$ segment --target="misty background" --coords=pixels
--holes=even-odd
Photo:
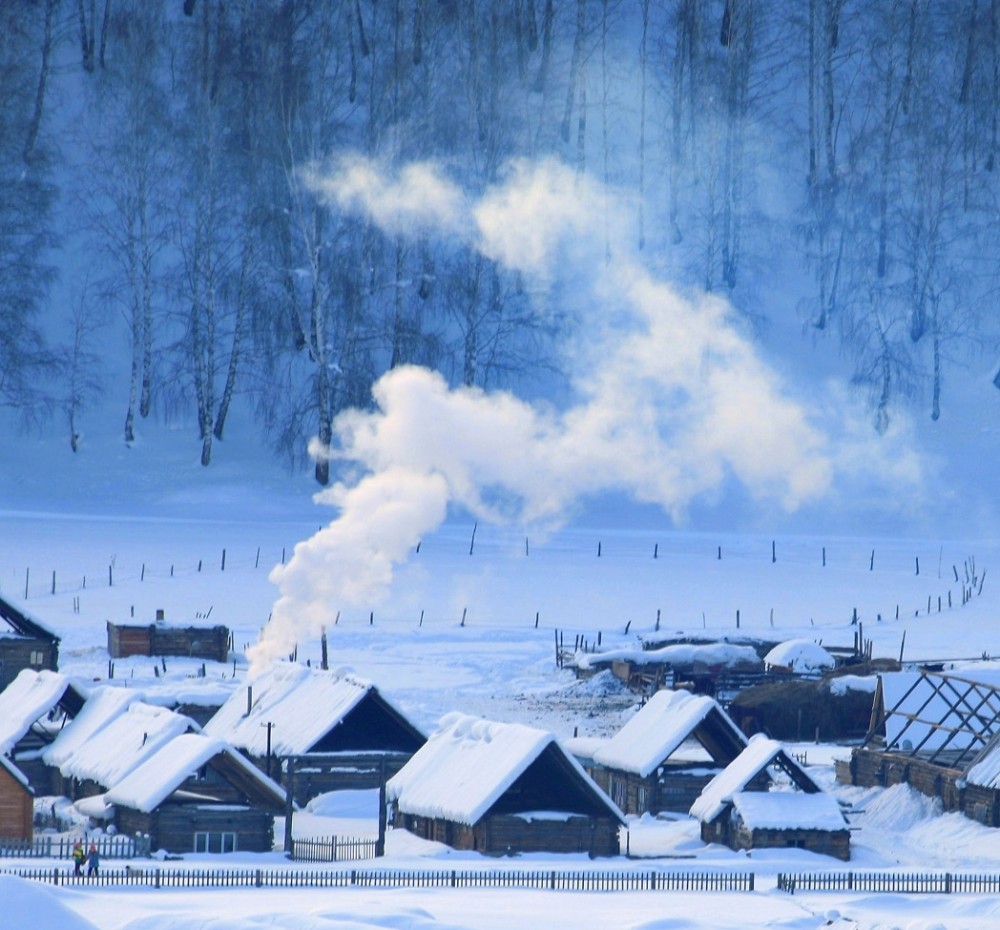
[[[997,3],[819,0],[770,6],[737,0],[465,0],[240,0],[78,0],[7,0],[0,11],[0,404],[11,448],[28,442],[48,470],[7,458],[36,501],[58,480],[115,498],[93,475],[128,475],[138,497],[157,486],[152,460],[176,477],[234,468],[233,447],[244,470],[226,472],[226,481],[288,474],[302,495],[344,476],[345,462],[306,450],[346,441],[336,415],[352,408],[377,416],[371,388],[393,371],[427,388],[512,390],[565,439],[575,410],[599,414],[597,428],[577,433],[577,451],[599,434],[607,454],[558,501],[604,489],[656,503],[678,520],[781,520],[794,507],[804,525],[843,510],[841,529],[911,526],[988,530],[994,517],[991,463],[997,450],[997,156],[1000,97],[1000,10]],[[502,228],[484,226],[480,206],[538,176],[538,165],[553,166],[545,197],[508,209]],[[370,194],[345,187],[345,157],[397,185],[385,215]],[[697,384],[711,383],[719,442],[704,440]],[[752,379],[711,380],[701,362],[722,358],[717,372],[732,371],[733,348]],[[548,251],[538,224],[555,214],[562,222],[559,243]],[[665,471],[686,479],[677,493],[648,493]],[[774,424],[786,443],[754,444],[759,429]],[[440,194],[454,212],[414,215]],[[499,232],[520,243],[524,255],[488,244]],[[646,474],[632,484],[611,474],[621,463]],[[530,481],[487,502],[524,501]],[[691,461],[662,468],[665,452],[680,448]],[[567,472],[553,467],[541,483],[563,489]],[[831,474],[797,483],[802,462]],[[695,347],[698,363],[685,375],[685,347]],[[547,462],[549,446],[524,457]],[[359,456],[374,471],[388,460]],[[483,497],[459,500],[475,513]]]

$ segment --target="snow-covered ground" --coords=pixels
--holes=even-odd
[[[606,673],[582,681],[555,663],[556,635],[567,646],[581,636],[606,648],[633,648],[642,634],[673,632],[732,634],[739,632],[849,646],[859,627],[851,624],[854,611],[875,655],[965,663],[1000,652],[996,623],[998,592],[988,576],[998,562],[995,542],[705,534],[578,527],[526,542],[524,532],[478,526],[456,521],[421,542],[398,571],[384,602],[341,618],[327,630],[331,663],[371,680],[426,730],[452,710],[545,727],[561,737],[610,735],[632,714],[636,700]],[[20,902],[3,926],[43,930],[87,919],[101,930],[248,930],[263,925],[313,928],[450,927],[478,930],[515,926],[661,928],[710,927],[984,927],[996,925],[1000,906],[987,897],[780,893],[774,889],[777,872],[843,868],[843,864],[801,851],[738,853],[702,844],[692,820],[643,818],[629,823],[629,850],[639,863],[525,855],[512,862],[484,859],[390,833],[386,866],[562,868],[729,868],[757,873],[755,893],[594,893],[486,890],[113,891],[55,889],[3,880],[0,899]],[[92,516],[5,512],[0,537],[0,590],[60,633],[62,669],[92,683],[109,678],[105,621],[152,618],[158,608],[174,621],[210,619],[232,627],[238,652],[259,638],[276,596],[267,572],[330,516],[303,508],[298,519],[172,519],[146,515],[124,520]],[[883,791],[836,787],[831,762],[850,749],[824,744],[802,744],[812,774],[854,807],[851,868],[994,872],[1000,869],[1000,834],[957,815],[942,815],[929,800],[900,786]],[[249,666],[242,659],[222,665],[167,658],[166,672],[149,658],[114,660],[114,681],[132,688],[216,698],[245,682]],[[297,835],[374,835],[378,802],[370,791],[325,798],[295,819]],[[278,851],[270,856],[188,857],[178,866],[283,864]],[[973,559],[984,586],[965,607],[954,578]],[[320,661],[317,639],[298,643],[298,661]]]

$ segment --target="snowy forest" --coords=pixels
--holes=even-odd
[[[650,267],[679,286],[721,295],[761,340],[775,324],[798,331],[803,354],[821,339],[837,344],[844,374],[869,401],[872,430],[883,432],[897,403],[933,420],[948,416],[947,378],[977,358],[992,361],[1000,335],[994,304],[1000,283],[1000,0],[817,0],[771,4],[748,0],[3,0],[0,20],[0,405],[24,424],[63,431],[75,449],[86,418],[112,411],[128,444],[143,417],[185,418],[205,466],[236,408],[246,409],[274,454],[301,465],[309,437],[330,440],[332,418],[346,407],[370,405],[372,382],[395,365],[414,363],[439,371],[451,384],[545,392],[563,375],[555,347],[574,323],[560,301],[560,280],[542,293],[461,241],[391,234],[326,202],[308,175],[343,153],[357,153],[390,167],[433,161],[471,193],[490,189],[516,160],[554,158],[628,198],[631,243]],[[315,463],[317,482],[331,479],[326,460]]]

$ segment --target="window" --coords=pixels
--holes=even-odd
[[[202,832],[194,833],[194,853],[226,853],[236,851],[236,832]]]
[[[29,661],[31,666],[43,666],[45,661],[44,656],[44,652],[40,650],[31,650]]]
[[[627,798],[626,783],[618,778],[612,778],[612,795],[614,802],[622,811],[626,811],[626,802]]]
[[[642,813],[646,812],[648,808],[647,793],[647,788],[644,786],[637,786],[637,812]]]

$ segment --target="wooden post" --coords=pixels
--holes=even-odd
[[[297,756],[288,756],[286,763],[286,795],[284,841],[284,851],[288,856],[293,856],[292,824],[294,804],[293,800],[294,788],[295,768],[297,760]]]
[[[379,804],[378,827],[378,838],[376,842],[375,853],[376,857],[381,857],[385,855],[385,839],[387,827],[387,812],[386,783],[387,779],[386,766],[386,761],[383,756],[379,761]]]
[[[221,564],[221,571],[225,572],[226,560],[226,549],[224,548],[222,549]]]
[[[470,542],[469,553],[470,557],[473,553],[475,540],[476,531],[478,527],[478,521],[474,525]]]
[[[870,562],[870,571],[873,571],[875,552],[874,548],[871,553]]]
[[[328,670],[328,644],[325,626],[321,628],[321,670]]]
[[[776,562],[776,542],[772,539],[772,564]]]

